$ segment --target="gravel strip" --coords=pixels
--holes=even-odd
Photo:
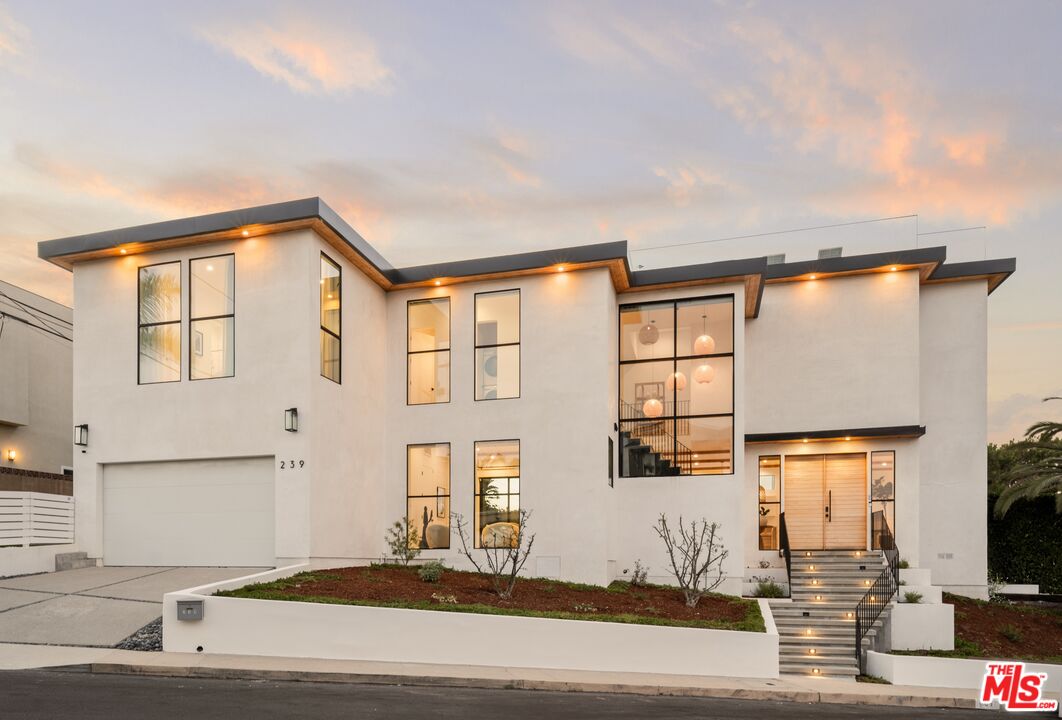
[[[143,651],[162,651],[162,635],[163,627],[162,618],[160,617],[146,625],[116,645],[116,649]]]

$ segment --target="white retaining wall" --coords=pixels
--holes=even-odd
[[[979,689],[988,663],[998,661],[979,659],[965,659],[894,655],[867,651],[867,674],[884,678],[895,685],[902,685],[949,688]],[[1035,663],[1026,663],[1025,668],[1028,673],[1038,672],[1047,674],[1046,691],[1052,693],[1062,692],[1062,665]]]
[[[490,666],[768,678],[778,677],[778,634],[768,620],[769,632],[759,633],[463,613],[217,597],[212,592],[285,577],[309,568],[305,564],[168,594],[164,598],[164,650],[168,652],[201,652],[211,653]],[[204,600],[203,621],[177,621],[177,600]]]
[[[78,549],[75,544],[22,547],[0,547],[0,578],[21,575],[51,572],[55,570],[55,555],[62,553],[73,552]]]

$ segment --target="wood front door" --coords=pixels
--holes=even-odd
[[[789,455],[784,458],[783,481],[786,524],[791,548],[803,550],[844,549],[866,549],[867,500],[866,495],[866,456],[863,452],[825,455]]]

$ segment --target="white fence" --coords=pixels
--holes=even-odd
[[[31,492],[0,491],[0,546],[22,546],[72,543],[74,538],[74,499],[68,496]]]

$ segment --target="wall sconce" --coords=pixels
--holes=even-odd
[[[5,452],[5,456],[8,461],[12,462],[16,461],[17,453],[15,449],[9,449]]]
[[[284,430],[290,432],[298,432],[298,412],[297,408],[289,408],[284,411]]]
[[[73,432],[73,441],[75,445],[85,447],[88,443],[88,424],[74,425]]]

